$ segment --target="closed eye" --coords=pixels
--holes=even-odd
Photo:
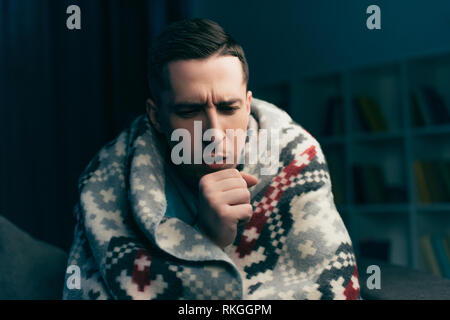
[[[229,114],[233,114],[241,107],[237,106],[218,106],[217,108],[219,112],[229,115]]]
[[[174,113],[181,117],[185,118],[189,118],[194,117],[200,113],[205,108],[205,104],[197,103],[183,102],[185,103],[178,103],[171,107]],[[225,115],[233,115],[236,111],[240,109],[241,101],[240,99],[231,99],[233,100],[219,102],[216,106],[217,111]]]
[[[199,109],[185,109],[183,110],[177,110],[176,113],[178,116],[186,118],[192,117],[198,114],[201,110]]]

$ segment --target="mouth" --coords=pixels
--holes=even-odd
[[[223,155],[219,155],[211,154],[211,158],[213,159],[213,162],[208,163],[204,162],[204,165],[210,169],[215,170],[217,170],[225,167],[226,165],[227,167],[226,159],[227,161],[227,157]]]
[[[214,170],[218,170],[223,168],[227,166],[227,164],[225,163],[214,163],[206,164],[205,162],[205,166],[210,169]]]

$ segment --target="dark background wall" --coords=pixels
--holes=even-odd
[[[428,1],[418,0],[400,1],[378,0],[347,0],[343,1],[321,0],[313,1],[285,0],[281,1],[265,0],[254,0],[242,1],[236,0],[218,1],[192,0],[192,16],[207,17],[218,22],[243,44],[252,68],[252,82],[256,85],[271,83],[311,74],[324,73],[356,66],[442,51],[450,49],[449,33],[450,25],[450,2],[445,0],[432,0]],[[366,8],[370,5],[378,5],[381,9],[382,30],[372,31],[366,28]]]
[[[76,200],[77,182],[78,176],[99,148],[111,139],[137,115],[144,112],[147,94],[146,71],[147,49],[153,37],[168,23],[184,17],[184,5],[179,1],[57,0],[0,0],[0,213],[37,238],[50,242],[68,250],[72,240],[73,226],[72,209]],[[74,4],[81,8],[81,30],[70,30],[66,29],[67,7]]]

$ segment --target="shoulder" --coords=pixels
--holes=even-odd
[[[325,158],[320,144],[316,138],[300,124],[293,120],[289,114],[275,105],[266,101],[254,98],[252,101],[252,115],[257,119],[260,129],[276,130],[279,134],[280,155],[281,159],[280,160],[285,163],[304,156],[308,154],[314,158],[318,163],[325,163]]]

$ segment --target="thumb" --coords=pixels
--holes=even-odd
[[[240,173],[242,177],[246,182],[247,183],[247,187],[249,188],[257,184],[258,180],[256,177],[250,174],[246,173],[242,171]]]

